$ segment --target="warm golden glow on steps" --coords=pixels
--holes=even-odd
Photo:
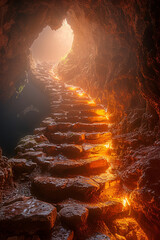
[[[95,101],[91,100],[87,102],[89,103],[87,104],[91,105],[95,105]]]
[[[131,215],[131,204],[123,187],[121,183],[120,179],[117,175],[117,171],[119,164],[116,153],[112,144],[112,135],[110,131],[104,130],[102,124],[106,124],[109,128],[112,125],[109,120],[109,116],[106,109],[101,105],[97,105],[95,98],[94,100],[86,93],[79,87],[62,83],[64,89],[67,88],[67,97],[68,105],[72,105],[73,112],[71,117],[71,108],[68,112],[66,116],[68,119],[72,117],[76,119],[73,123],[74,127],[68,125],[67,129],[72,132],[74,140],[74,137],[80,141],[77,146],[82,146],[82,151],[77,154],[76,159],[72,160],[72,168],[83,162],[90,161],[89,165],[82,165],[85,166],[89,166],[88,170],[87,170],[91,180],[103,187],[103,190],[96,199],[96,203],[100,206],[106,202],[106,201],[110,202],[114,201],[120,203],[122,207],[121,212],[126,218]],[[108,164],[107,169],[103,169],[103,173],[95,175],[90,175],[91,170],[97,169],[100,167],[105,168],[106,164]],[[59,82],[58,78],[56,79],[55,75],[52,70],[50,73],[53,78],[53,80]],[[82,124],[81,120],[85,118],[88,119],[89,123]],[[77,138],[77,134],[81,134],[79,133],[84,134],[83,139]],[[62,110],[61,114],[63,117],[59,117],[62,119],[62,127],[64,118]],[[67,135],[63,135],[63,139],[68,139]],[[63,104],[67,105],[65,98]],[[76,146],[76,141],[74,142],[73,146]],[[84,108],[88,105],[89,108],[84,109]],[[92,130],[91,126],[96,128]],[[80,110],[76,108],[79,106]],[[81,115],[78,115],[80,111]],[[81,158],[81,161],[77,160]],[[70,166],[67,165],[69,169]],[[65,111],[67,111],[66,107]],[[81,154],[81,156],[77,155]]]

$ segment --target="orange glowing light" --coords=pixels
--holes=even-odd
[[[109,143],[104,145],[106,148],[110,148],[110,144]]]
[[[112,143],[110,142],[107,143],[103,145],[108,149],[112,149]]]
[[[83,95],[84,97],[84,92],[78,92],[78,94],[77,92],[78,96],[82,97]]]
[[[122,199],[122,203],[124,207],[130,206],[130,203],[127,197],[126,197]]]
[[[95,113],[100,116],[106,116],[106,111],[103,109],[98,109],[94,111],[96,112]]]
[[[89,102],[88,100],[88,104],[93,105],[96,103],[92,100],[90,100]]]
[[[74,87],[69,87],[68,89],[72,91],[74,91],[78,88]]]

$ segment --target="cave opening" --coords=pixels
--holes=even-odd
[[[62,25],[59,29],[55,30],[53,30],[48,26],[45,27],[39,35],[34,41],[30,48],[31,54],[36,63],[42,62],[46,62],[52,64],[53,66],[57,64],[62,60],[65,59],[71,50],[73,42],[74,36],[73,31],[71,27],[68,23],[66,19],[64,19]]]

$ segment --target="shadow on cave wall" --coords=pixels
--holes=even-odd
[[[50,110],[49,104],[49,100],[42,90],[34,82],[32,78],[31,74],[26,73],[27,77],[25,80],[21,80],[17,85],[17,89],[13,96],[9,100],[4,103],[0,103],[0,110],[1,114],[0,121],[0,145],[3,151],[4,155],[10,157],[14,154],[15,150],[14,150],[20,138],[33,133],[34,128],[38,126],[43,119],[47,116]]]

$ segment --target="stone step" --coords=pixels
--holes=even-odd
[[[53,133],[47,132],[46,135],[47,139],[52,143],[58,144],[67,143],[74,144],[91,143],[96,144],[105,143],[110,140],[112,135],[110,132],[94,133],[90,133],[80,132],[82,133],[74,132],[67,132],[63,133],[59,132]]]
[[[68,199],[58,204],[57,209],[61,211],[61,209],[68,207],[77,206],[80,208],[80,206],[84,207],[88,209],[88,216],[92,221],[92,218],[101,219],[107,219],[111,220],[112,217],[119,216],[122,212],[124,207],[123,206],[122,202],[113,200],[108,201],[104,202],[93,203],[89,203],[78,201],[74,199]],[[72,212],[72,209],[71,210]]]
[[[30,160],[22,159],[11,158],[13,159],[9,159],[8,162],[11,166],[14,174],[17,175],[21,175],[23,173],[31,173],[36,167],[38,165]]]
[[[53,114],[52,113],[52,117],[53,121],[58,122],[68,122],[73,123],[77,122],[86,123],[108,123],[108,120],[106,116],[87,117],[79,116],[74,116],[64,115],[66,114],[58,116]]]
[[[67,101],[74,102],[78,100],[80,100],[84,102],[89,101],[89,99],[87,95],[85,95],[81,97],[78,97],[80,96],[74,94],[70,92],[65,92],[56,90],[58,91],[55,92],[51,91],[51,89],[47,89],[47,91],[49,91],[50,96],[53,102],[56,98],[57,99],[58,96],[61,96],[62,101],[65,102]]]
[[[105,110],[101,108],[97,108],[97,109],[80,110],[76,110],[75,108],[75,110],[69,109],[65,110],[57,109],[52,109],[51,113],[53,114],[60,113],[58,114],[63,114],[67,116],[84,116],[82,117],[86,116],[85,117],[89,116],[87,117],[100,116],[107,116],[107,114]]]
[[[104,156],[109,154],[111,150],[108,147],[108,145],[100,144],[84,144],[80,145],[74,144],[60,144],[60,145],[48,143],[39,143],[41,144],[37,144],[34,148],[36,151],[41,152],[41,151],[47,154],[47,156],[55,156],[59,155],[59,154],[71,159],[84,158],[103,155]],[[18,155],[21,156],[25,156],[22,154]]]
[[[68,132],[66,133],[57,132],[55,133],[46,133],[46,135],[48,139],[51,143],[60,144],[64,143],[79,144],[83,143],[85,139],[85,134],[83,133]]]
[[[80,99],[84,101],[88,101],[89,99],[87,95],[85,93],[83,96],[79,96],[75,94],[70,95],[72,94],[69,92],[69,93],[65,95],[66,94],[62,95],[63,100],[66,101],[66,100],[75,101],[78,99]]]
[[[42,146],[40,143],[35,149],[38,150],[41,148],[43,148],[43,150],[47,155],[48,156],[56,156],[60,154],[68,158],[74,159],[82,157],[84,154],[82,146],[78,145],[70,144],[63,144],[59,145],[53,144],[46,144]]]
[[[91,110],[95,109],[99,109],[101,107],[98,105],[94,105],[86,104],[82,103],[84,104],[55,104],[51,103],[51,112],[53,108],[53,111],[61,109],[60,110],[68,111],[73,110],[79,110],[77,111],[86,110],[90,110],[91,108]]]
[[[21,158],[34,161],[35,162],[38,157],[44,157],[47,155],[42,151],[35,151],[33,148],[32,151],[28,150],[27,150],[24,152],[18,152],[17,155],[18,158]]]
[[[46,232],[50,231],[53,227],[56,219],[57,213],[57,211],[55,207],[50,204],[31,198],[30,199],[26,197],[22,199],[9,204],[5,206],[2,206],[0,212],[0,234],[20,234],[24,233],[31,234],[37,233],[38,231],[42,232]]]
[[[105,171],[106,171],[109,166],[107,159],[107,158],[101,157],[97,158],[93,158],[77,160],[77,161],[69,159],[62,160],[58,158],[56,160],[52,161],[48,161],[47,168],[47,172],[48,172],[55,176],[76,176],[74,175],[88,176],[101,173]]]
[[[72,178],[63,178],[47,177],[43,176],[45,177],[37,177],[33,179],[32,184],[32,190],[34,195],[44,200],[51,202],[55,202],[62,201],[68,198],[72,198],[84,201],[87,201],[93,198],[100,193],[104,186],[104,184],[99,184],[92,180],[92,179],[85,177],[79,176]]]
[[[87,104],[89,100],[88,99],[84,100],[86,99],[77,98],[74,100],[66,99],[65,102],[62,98],[61,104],[70,104],[68,105],[77,104]]]
[[[76,132],[89,132],[87,133],[94,132],[103,132],[108,131],[108,124],[104,123],[92,123],[94,124],[80,123],[78,122],[73,124],[71,123],[57,123],[53,122],[46,126],[46,133],[47,131],[52,132],[69,132],[67,131]]]
[[[88,209],[81,205],[77,205],[79,204],[75,205],[67,205],[61,209],[59,213],[62,223],[66,225],[72,229],[78,229],[85,225],[86,225],[88,216]]]
[[[99,132],[95,133],[86,133],[85,136],[85,142],[88,143],[99,144],[103,143],[105,144],[106,142],[106,145],[108,141],[111,140],[112,134],[111,132],[102,132],[98,133]]]

